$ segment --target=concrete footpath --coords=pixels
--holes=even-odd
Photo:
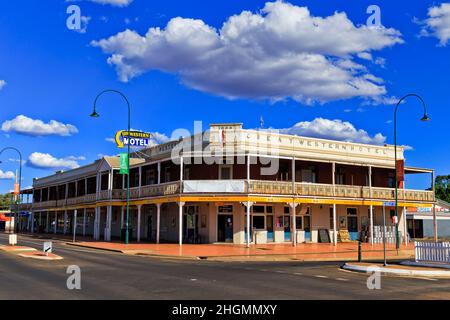
[[[450,278],[450,270],[447,268],[441,268],[437,266],[430,267],[424,266],[420,264],[413,265],[397,264],[388,264],[386,267],[382,264],[364,263],[354,262],[350,262],[345,264],[342,268],[349,271],[369,273],[378,272],[382,274],[389,275],[417,277],[445,278]]]
[[[253,245],[249,248],[243,245],[213,244],[204,244],[200,245],[188,244],[184,244],[180,246],[176,244],[159,244],[133,243],[126,245],[122,243],[114,242],[67,242],[68,245],[94,249],[112,251],[132,255],[140,255],[180,259],[210,260],[219,261],[290,261],[294,260],[299,261],[357,261],[358,257],[358,245],[356,242],[350,243],[340,243],[336,246],[329,244],[299,244],[295,247],[290,244],[277,244]],[[403,246],[397,251],[393,245],[388,246],[387,254],[387,258],[391,260],[404,260],[411,259],[414,255],[414,249],[412,244],[407,246]],[[362,245],[362,256],[365,261],[376,261],[383,258],[383,249],[381,245],[371,245],[366,243]]]

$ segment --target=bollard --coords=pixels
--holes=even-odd
[[[358,241],[358,262],[362,262],[362,242],[360,241]]]

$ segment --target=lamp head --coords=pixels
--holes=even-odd
[[[429,118],[428,114],[425,113],[423,117],[422,116],[421,121],[427,122],[431,120],[431,118]]]
[[[90,117],[94,118],[98,118],[100,115],[97,113],[95,107],[93,111],[91,115],[90,113]]]

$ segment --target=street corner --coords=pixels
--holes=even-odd
[[[64,258],[60,256],[52,253],[47,253],[36,251],[29,251],[27,252],[23,252],[18,254],[18,256],[25,258],[29,258],[34,259],[48,261],[62,260]]]
[[[385,275],[399,276],[404,277],[415,277],[438,278],[450,279],[450,270],[445,268],[429,267],[417,265],[407,265],[400,263],[399,264],[395,263],[385,265],[381,263],[353,262],[347,262],[341,268],[348,271],[364,273],[377,273]]]

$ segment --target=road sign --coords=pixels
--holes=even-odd
[[[12,245],[13,246],[17,244],[17,234],[10,234],[9,237],[9,245]]]
[[[44,254],[45,252],[48,256],[48,253],[52,253],[52,242],[44,242],[43,247]]]
[[[395,207],[396,203],[394,202],[383,202],[383,206],[386,207]]]

